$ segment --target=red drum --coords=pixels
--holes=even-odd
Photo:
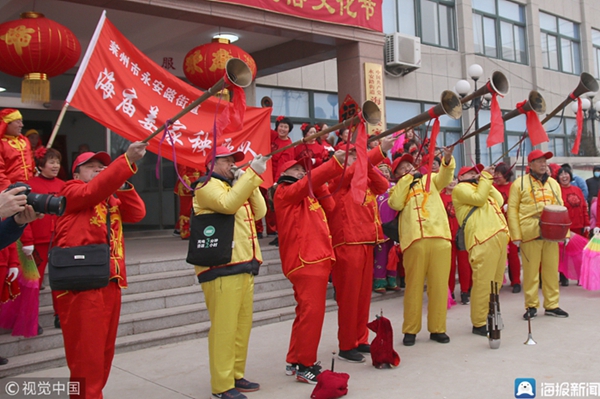
[[[542,212],[540,220],[540,230],[541,236],[544,240],[560,242],[565,239],[571,225],[571,221],[566,207],[558,205],[546,205]]]

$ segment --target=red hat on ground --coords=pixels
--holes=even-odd
[[[528,156],[528,162],[531,162],[535,160],[543,157],[547,159],[549,159],[553,157],[553,153],[549,151],[549,152],[544,153],[544,152],[538,149],[531,151]]]
[[[103,165],[108,166],[112,161],[110,155],[105,152],[101,151],[96,153],[92,152],[85,152],[79,155],[75,160],[72,167],[72,173],[75,173],[75,169],[80,166],[94,159],[99,160]]]
[[[235,162],[240,162],[245,158],[245,154],[240,151],[231,151],[226,147],[222,146],[218,146],[216,149],[216,158],[221,158],[231,156],[233,156]],[[212,160],[213,153],[212,149],[208,154],[205,160],[205,165],[208,166]]]
[[[296,160],[290,160],[285,162],[279,167],[277,176],[280,176],[286,171],[292,167],[296,165],[302,165],[305,169],[306,171],[308,158],[304,157]]]
[[[414,158],[411,154],[407,153],[405,153],[400,157],[396,158],[392,164],[392,173],[396,172],[395,171],[402,162],[409,162],[411,165],[414,164]]]
[[[471,171],[474,171],[479,174],[484,169],[484,165],[480,164],[477,164],[473,166],[465,166],[460,169],[457,176],[459,177]]]

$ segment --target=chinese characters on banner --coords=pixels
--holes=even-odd
[[[385,130],[386,123],[385,122],[384,100],[383,71],[381,64],[369,63],[364,63],[365,71],[365,85],[366,99],[375,103],[379,108],[381,112],[381,121],[376,125],[367,124],[368,129],[367,131],[369,135],[377,135],[381,133]]]
[[[283,14],[286,14],[311,20],[317,20],[323,22],[360,27],[381,32],[382,30],[382,0],[211,0],[214,1],[232,3]]]
[[[170,73],[143,54],[116,29],[106,18],[84,73],[72,99],[66,99],[70,104],[121,136],[131,141],[142,140],[148,136],[200,96],[202,92],[187,84]],[[233,107],[233,104],[211,97],[175,122],[170,128],[170,135],[162,142],[161,154],[172,161],[175,147],[177,163],[193,167],[203,166],[206,156],[213,147],[213,128],[217,117],[225,107]],[[270,108],[260,108],[248,107],[245,112],[242,129],[235,131],[225,128],[216,144],[227,146],[231,150],[242,150],[246,155],[245,161],[249,161],[257,154],[267,154],[270,150]],[[148,150],[157,154],[162,133],[150,140]],[[269,188],[272,184],[272,173],[267,172],[262,175],[265,181],[263,185]]]

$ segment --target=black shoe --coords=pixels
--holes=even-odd
[[[520,293],[521,291],[521,285],[519,284],[514,284],[512,287],[512,293]]]
[[[487,338],[487,326],[485,325],[478,327],[473,326],[472,329],[472,333],[477,335],[486,336]]]
[[[436,342],[445,344],[450,342],[450,340],[449,336],[445,333],[430,333],[430,339],[436,341]]]
[[[276,236],[275,239],[268,243],[268,245],[273,245],[278,247],[279,245],[278,236]]]
[[[173,229],[172,235],[176,237],[180,237],[180,230],[176,229],[174,231]]]
[[[322,367],[320,366],[320,362],[317,362],[314,366],[308,367],[302,365],[298,365],[298,368],[296,374],[296,380],[300,382],[308,383],[309,384],[316,385],[318,381],[318,376],[321,372]]]
[[[405,288],[406,286],[405,281],[405,277],[400,277],[400,282],[399,284],[400,288]]]
[[[523,316],[524,320],[528,320],[528,316],[530,318],[535,318],[537,315],[537,309],[534,307],[529,307]]]
[[[406,333],[408,334],[404,334],[403,343],[404,346],[412,346],[415,344],[416,338],[416,334],[412,334]]]
[[[38,336],[43,334],[44,331],[42,327],[38,324],[37,334]]]
[[[5,365],[10,361],[7,358],[1,357],[0,358],[0,365]]]
[[[249,381],[244,378],[240,378],[242,379],[235,380],[235,389],[236,389],[240,392],[252,392],[256,391],[260,389],[260,385],[258,383],[252,382]]]
[[[552,316],[562,318],[566,318],[569,316],[568,313],[558,307],[554,309],[546,309],[545,311],[545,315],[550,316]]]
[[[341,350],[338,352],[338,357],[339,359],[354,363],[360,363],[365,362],[365,359],[363,355],[356,349],[352,349],[352,350],[345,351]]]
[[[467,292],[461,292],[461,304],[466,305],[468,305],[470,302],[469,297],[469,293]]]
[[[61,328],[60,320],[58,315],[55,315],[54,318],[54,327],[58,329],[62,329]]]
[[[357,351],[361,353],[365,353],[369,354],[371,353],[370,349],[370,345],[368,344],[361,344],[357,346]]]
[[[569,286],[569,279],[562,273],[561,272],[559,276],[560,278],[560,285],[565,287],[568,286]]]

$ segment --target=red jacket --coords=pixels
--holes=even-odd
[[[589,213],[588,215],[587,202],[580,188],[572,184],[568,187],[561,186],[561,192],[564,205],[567,207],[570,219],[571,219],[571,230],[576,231],[590,226]]]
[[[61,247],[70,247],[94,244],[107,243],[107,210],[110,210],[111,236],[111,272],[110,279],[117,279],[121,288],[127,288],[125,264],[125,257],[122,222],[134,223],[139,221],[146,215],[145,204],[133,188],[123,190],[119,189],[137,170],[136,166],[130,164],[124,154],[114,161],[104,170],[88,183],[78,180],[68,181],[60,194],[66,197],[67,203],[65,214],[58,218],[56,225],[55,245]]]
[[[313,144],[301,144],[295,147],[294,148],[294,159],[307,158],[314,159],[313,167],[316,167],[322,164],[329,156],[329,152],[316,140]]]
[[[15,136],[5,136],[0,139],[0,191],[5,190],[11,183],[20,182],[25,182],[34,176],[34,170],[35,166],[29,141],[23,135]]]
[[[276,182],[279,177],[279,166],[288,161],[294,159],[294,148],[288,148],[288,149],[276,154],[272,156],[271,161],[272,168],[273,174],[273,181]],[[292,141],[288,136],[288,140],[281,140],[277,134],[271,141],[271,152],[273,152],[288,145],[292,143]]]
[[[309,180],[307,176],[293,183],[285,182],[279,182],[274,197],[274,206],[278,222],[279,248],[283,271],[286,276],[303,267],[329,259],[334,259],[331,237],[325,211],[330,212],[335,207],[335,203],[324,183],[329,179],[342,172],[342,168],[336,159],[332,159],[311,171],[310,179],[316,198],[309,195]]]
[[[440,192],[440,196],[444,205],[447,214],[451,233],[453,238],[456,236],[459,226],[454,207],[452,200],[452,194],[448,194],[445,189]]]
[[[58,217],[55,215],[45,214],[43,218],[37,219],[29,224],[31,227],[33,238],[33,243],[38,244],[49,243]],[[32,178],[27,183],[31,186],[32,192],[40,194],[51,194],[57,196],[61,192],[65,185],[64,181],[57,178],[48,179],[40,175]]]
[[[369,151],[368,186],[365,201],[361,204],[356,204],[352,198],[351,187],[351,181],[354,174],[355,164],[348,168],[343,175],[343,179],[339,177],[330,182],[329,189],[333,194],[336,205],[335,210],[329,215],[333,246],[345,244],[376,244],[385,240],[381,226],[381,222],[377,205],[376,196],[384,193],[388,190],[389,183],[385,177],[373,166],[378,164],[386,157],[381,151],[379,146]]]
[[[9,245],[0,251],[0,268],[20,268],[20,264],[17,251],[16,244],[14,243]],[[6,282],[2,281],[2,287],[0,287],[0,293],[4,287],[5,283]]]

